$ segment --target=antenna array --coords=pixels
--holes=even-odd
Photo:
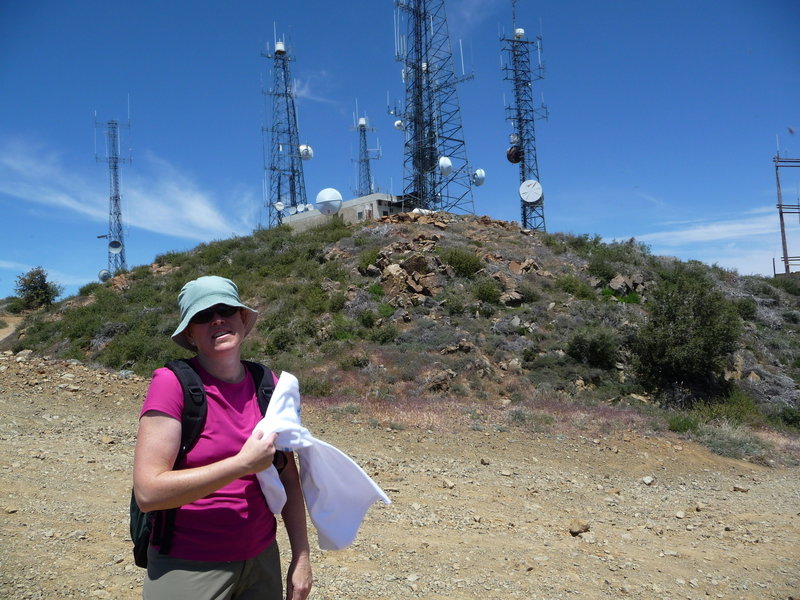
[[[504,79],[512,82],[513,92],[513,103],[506,107],[507,120],[513,125],[507,157],[512,164],[518,164],[521,188],[529,191],[534,188],[538,193],[521,193],[521,219],[523,228],[538,231],[546,231],[544,211],[544,196],[541,192],[537,153],[534,120],[547,117],[547,110],[543,103],[539,106],[534,106],[532,81],[542,80],[544,76],[544,68],[541,62],[542,39],[539,35],[533,40],[526,39],[524,30],[516,26],[516,0],[512,0],[512,15],[513,37],[501,38],[504,50],[507,54],[508,62],[502,65]],[[538,60],[536,68],[531,70],[530,48],[536,48]]]
[[[396,0],[397,12],[395,24],[396,61],[403,63],[402,76],[405,86],[405,104],[402,110],[394,109],[389,112],[399,118],[394,127],[404,131],[404,188],[405,202],[415,207],[433,210],[474,212],[471,181],[461,120],[456,84],[469,77],[457,78],[454,69],[444,4],[444,0]],[[401,14],[405,14],[405,35],[401,34],[402,22]]]
[[[356,191],[356,196],[365,196],[374,193],[375,189],[374,183],[372,178],[370,161],[381,157],[380,148],[374,149],[368,149],[366,131],[374,131],[374,128],[369,127],[366,116],[358,118],[356,128],[359,135],[358,183],[358,187]]]
[[[265,177],[269,182],[269,193],[266,200],[270,228],[281,224],[285,215],[305,210],[306,206],[306,193],[302,161],[309,159],[314,155],[310,146],[300,145],[294,89],[289,66],[291,58],[287,52],[284,41],[276,41],[274,53],[267,52],[264,56],[273,59],[273,86],[268,93],[272,98],[272,121],[269,129],[270,139],[269,166],[265,165]]]
[[[115,120],[111,120],[106,123],[107,135],[107,157],[103,160],[109,164],[110,191],[109,202],[109,223],[108,234],[104,237],[108,239],[108,272],[99,272],[102,281],[119,272],[127,270],[124,236],[122,220],[119,165],[131,160],[120,157],[119,123]]]

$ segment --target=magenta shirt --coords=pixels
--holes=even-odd
[[[275,540],[276,522],[261,491],[255,475],[251,475],[239,479],[203,498],[178,508],[170,555],[179,558],[204,561],[235,561],[249,559],[262,552]],[[262,417],[257,402],[254,383],[250,373],[240,383],[227,383],[208,374],[194,358],[192,364],[200,375],[206,392],[208,410],[205,428],[197,442],[178,467],[188,468],[206,465],[234,455],[238,452]],[[175,374],[167,368],[160,368],[155,371],[139,417],[150,411],[160,411],[180,421],[183,405],[183,392]]]

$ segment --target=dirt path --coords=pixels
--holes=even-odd
[[[0,343],[4,340],[14,332],[19,324],[24,318],[20,316],[10,315],[0,315],[0,319],[6,323],[6,327],[0,327]]]
[[[674,439],[644,437],[631,433],[605,437],[565,436],[470,428],[467,419],[454,419],[448,431],[371,427],[367,416],[305,404],[304,422],[315,435],[341,448],[359,462],[392,497],[393,505],[372,507],[354,546],[341,552],[313,552],[316,583],[311,600],[398,598],[463,599],[523,598],[530,599],[593,598],[784,600],[800,597],[800,469],[770,469],[714,456],[697,446]],[[127,529],[130,474],[136,415],[148,382],[67,364],[4,355],[0,355],[0,549],[0,598],[140,598],[142,571],[132,565]],[[569,529],[589,529],[573,536]]]

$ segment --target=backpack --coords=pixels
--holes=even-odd
[[[200,437],[205,424],[207,409],[205,392],[201,379],[187,359],[169,361],[165,366],[173,371],[181,384],[184,395],[184,404],[181,421],[182,425],[181,443],[175,465],[188,453]],[[130,508],[130,535],[134,545],[133,552],[135,565],[143,568],[147,568],[147,552],[152,532],[153,541],[159,545],[159,553],[168,555],[171,547],[172,535],[177,508],[144,513],[139,508],[132,489]],[[252,375],[257,392],[257,398],[261,414],[265,414],[274,389],[274,380],[271,370],[260,363],[243,360],[244,364]],[[280,472],[285,464],[285,456],[281,453],[276,452],[275,461],[284,460],[283,465],[277,466]]]

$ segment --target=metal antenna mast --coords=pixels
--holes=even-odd
[[[779,216],[783,254],[782,259],[784,266],[784,271],[785,275],[791,275],[791,265],[798,266],[800,263],[800,256],[789,256],[786,235],[784,214],[800,214],[800,204],[784,204],[783,199],[780,176],[780,168],[800,167],[800,159],[786,158],[781,158],[778,152],[773,160],[775,165],[777,193],[777,205]]]
[[[402,74],[405,85],[405,105],[402,111],[394,110],[389,112],[401,118],[394,125],[405,132],[404,159],[404,187],[405,201],[413,207],[439,211],[461,211],[474,213],[471,173],[468,164],[456,84],[470,77],[456,78],[444,5],[444,0],[397,0],[396,5],[406,16],[406,34],[401,34],[400,11],[396,17],[396,59],[403,64]]]
[[[381,157],[380,148],[369,150],[367,142],[366,131],[375,131],[375,129],[368,126],[367,116],[358,118],[356,127],[359,135],[358,183],[358,187],[356,191],[356,196],[365,196],[374,193],[375,189],[374,183],[372,178],[370,161]]]
[[[274,53],[263,54],[266,58],[273,58],[273,86],[268,93],[272,98],[272,119],[270,129],[270,147],[268,172],[269,186],[269,195],[266,201],[269,218],[269,227],[279,226],[286,215],[306,210],[306,193],[302,161],[309,159],[314,155],[310,146],[300,145],[294,89],[289,66],[291,58],[287,52],[285,42],[276,40]]]
[[[119,123],[115,120],[111,120],[106,123],[107,133],[107,158],[98,160],[103,160],[109,164],[110,191],[109,202],[109,227],[107,236],[100,236],[108,238],[108,268],[109,276],[127,270],[124,236],[122,220],[119,169],[120,163],[130,162],[130,159],[120,158]]]
[[[504,79],[512,82],[513,90],[513,104],[506,107],[507,120],[511,123],[510,146],[507,152],[508,161],[519,166],[522,228],[546,232],[544,209],[544,196],[541,190],[538,161],[536,150],[535,119],[547,118],[547,108],[543,105],[534,106],[532,81],[542,80],[544,76],[544,68],[541,60],[542,40],[540,35],[533,40],[526,39],[524,30],[516,26],[516,0],[512,0],[512,16],[513,38],[501,38],[503,49],[507,54],[508,63],[502,65]],[[536,48],[538,60],[536,66],[532,71],[530,56],[531,47]]]

